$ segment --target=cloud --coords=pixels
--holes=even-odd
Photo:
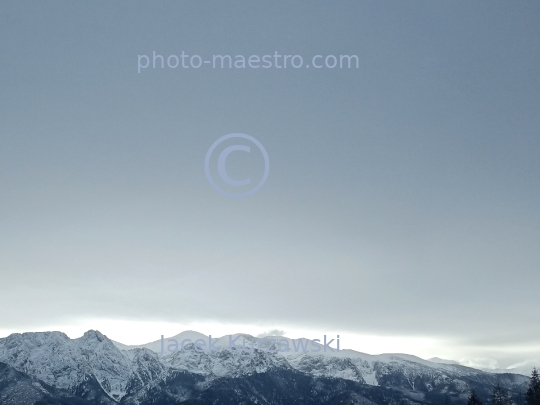
[[[490,358],[476,357],[474,358],[466,358],[460,359],[459,363],[465,366],[480,369],[489,369],[493,370],[501,368],[500,367],[496,359]]]
[[[270,336],[284,336],[286,331],[277,329],[273,329],[266,332],[260,333],[262,334],[257,335],[258,338],[262,338]]]

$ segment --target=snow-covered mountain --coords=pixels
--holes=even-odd
[[[460,363],[456,361],[452,360],[444,359],[438,357],[434,357],[427,360],[435,363],[446,364],[448,364],[459,365]]]
[[[106,393],[113,398],[120,398],[125,395],[127,382],[130,376],[131,366],[128,356],[120,352],[110,340],[99,332],[90,330],[78,339],[71,339],[62,332],[53,332],[13,334],[4,339],[0,339],[0,361],[5,363],[54,387],[73,391],[84,381],[95,378]]]
[[[29,404],[35,403],[42,396],[60,396],[66,401],[76,398],[89,404],[196,404],[216,403],[302,404],[345,403],[383,404],[403,399],[407,403],[438,403],[447,395],[457,403],[464,401],[471,388],[484,395],[498,382],[517,395],[529,378],[513,374],[496,374],[442,361],[431,361],[404,354],[371,355],[350,350],[336,350],[317,342],[279,337],[261,339],[245,334],[234,335],[213,339],[197,332],[187,331],[173,337],[134,347],[112,341],[99,332],[90,330],[80,338],[72,339],[60,332],[49,332],[14,334],[0,340],[0,364],[5,372],[0,377],[10,381],[9,386],[28,391]],[[5,392],[3,380],[0,380],[0,400]]]

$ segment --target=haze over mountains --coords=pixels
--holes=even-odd
[[[62,332],[45,332],[14,334],[0,340],[0,403],[19,405],[52,403],[77,404],[226,404],[250,403],[269,404],[362,404],[419,403],[436,404],[447,398],[456,403],[464,403],[472,387],[481,395],[486,396],[498,382],[517,397],[529,379],[524,375],[506,373],[502,374],[489,373],[436,358],[429,360],[406,354],[391,354],[371,355],[350,350],[337,350],[336,343],[327,346],[304,339],[289,339],[281,336],[279,346],[277,337],[259,338],[244,334],[231,335],[212,340],[213,350],[205,350],[203,342],[210,337],[194,331],[186,331],[174,336],[135,347],[112,341],[98,331],[90,330],[80,338],[72,339]],[[282,351],[287,346],[293,350]]]

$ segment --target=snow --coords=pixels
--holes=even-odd
[[[62,332],[49,332],[14,334],[0,340],[0,361],[56,387],[74,392],[82,382],[95,378],[107,394],[117,399],[155,386],[173,372],[184,371],[204,376],[207,382],[220,377],[234,378],[264,372],[275,369],[292,369],[318,377],[340,378],[372,385],[379,385],[380,379],[389,373],[402,375],[406,389],[414,390],[417,376],[429,378],[431,385],[451,382],[465,390],[467,386],[461,378],[467,376],[489,375],[482,371],[455,364],[426,360],[411,355],[396,353],[372,355],[351,350],[308,352],[297,351],[283,352],[268,352],[276,346],[268,342],[262,345],[263,350],[248,351],[229,348],[229,342],[238,338],[235,345],[242,346],[242,340],[254,343],[255,349],[260,341],[251,335],[241,334],[222,336],[217,343],[215,351],[195,351],[193,343],[189,343],[182,349],[161,356],[162,340],[134,347],[112,341],[98,331],[89,330],[81,338],[71,339]],[[179,344],[188,339],[192,342],[201,339],[208,342],[208,337],[195,331],[187,331],[163,340],[166,345],[174,339]],[[283,338],[292,349],[306,340]],[[251,344],[246,344],[246,348],[251,348]]]

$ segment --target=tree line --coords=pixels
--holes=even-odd
[[[532,372],[531,379],[525,397],[524,405],[540,405],[540,378],[537,370],[535,367]],[[491,405],[513,405],[513,402],[508,391],[498,384],[493,389],[488,404]],[[467,405],[482,405],[484,404],[473,389],[468,399]]]

